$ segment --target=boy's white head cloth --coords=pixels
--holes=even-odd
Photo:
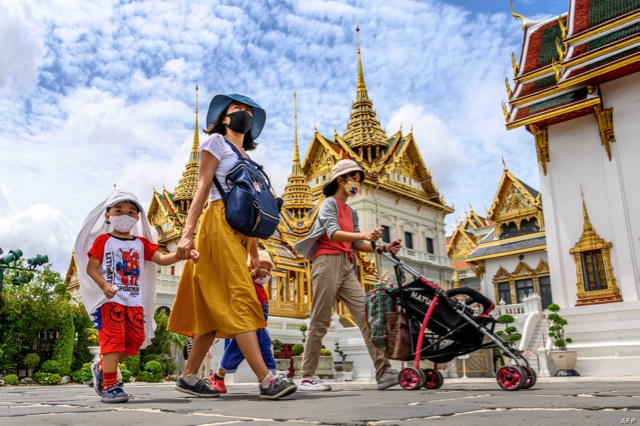
[[[134,194],[120,190],[114,190],[109,197],[95,207],[86,218],[74,245],[77,269],[77,274],[84,305],[89,315],[93,315],[97,309],[108,300],[99,286],[86,274],[86,268],[89,260],[88,253],[95,239],[100,235],[105,233],[107,228],[105,216],[106,209],[122,201],[128,201],[133,203],[138,207],[140,219],[131,232],[132,235],[143,237],[152,243],[157,244],[158,236],[156,231],[149,222],[144,209]],[[145,321],[145,340],[141,348],[148,346],[153,338],[156,325],[154,321],[157,276],[156,269],[152,262],[146,261],[141,283],[144,287],[143,298]]]

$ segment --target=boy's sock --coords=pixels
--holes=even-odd
[[[117,372],[110,372],[112,373],[103,372],[103,378],[104,382],[103,389],[107,390],[106,389],[117,384]]]

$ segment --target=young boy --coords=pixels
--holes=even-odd
[[[93,284],[91,288],[84,275],[79,274],[82,294],[87,308],[97,325],[102,358],[100,362],[92,365],[94,388],[104,403],[128,402],[128,396],[117,383],[117,372],[118,364],[129,355],[135,355],[144,343],[148,343],[154,332],[145,333],[145,328],[153,322],[156,271],[151,262],[161,265],[170,265],[180,261],[175,253],[163,254],[158,251],[158,245],[151,243],[148,239],[130,234],[144,210],[134,195],[119,190],[117,196],[112,196],[108,200],[104,211],[105,225],[111,225],[112,231],[97,236],[87,254],[86,274]],[[199,254],[192,249],[190,261],[198,262]],[[95,285],[102,291],[103,297],[96,299]],[[151,228],[145,215],[143,227]],[[79,237],[88,240],[86,232],[81,232]],[[85,228],[91,224],[90,215],[85,222]],[[154,233],[142,232],[152,238]]]
[[[226,339],[225,342],[224,352],[217,371],[210,378],[213,389],[218,390],[220,394],[228,392],[227,391],[224,381],[225,374],[236,372],[239,365],[245,358],[240,349],[235,339]],[[259,249],[260,268],[266,270],[268,274],[265,278],[260,279],[254,276],[254,286],[260,303],[263,309],[266,327],[268,318],[268,296],[263,286],[271,281],[271,271],[275,266],[268,252]],[[276,363],[273,356],[271,339],[267,330],[268,329],[264,328],[257,330],[257,336],[263,359],[268,369],[275,375],[276,373]],[[251,271],[254,275],[258,271]],[[251,270],[251,264],[248,268]]]

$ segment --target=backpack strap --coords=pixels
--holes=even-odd
[[[252,161],[250,159],[243,156],[239,151],[235,145],[225,138],[224,139],[227,144],[228,144],[238,157],[239,159],[244,160],[248,160]],[[226,193],[223,189],[214,172],[214,176],[213,181],[221,196]]]

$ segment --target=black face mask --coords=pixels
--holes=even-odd
[[[236,133],[245,134],[251,129],[253,122],[253,118],[249,112],[245,110],[241,110],[227,115],[230,119],[230,123],[225,125],[230,129]]]

